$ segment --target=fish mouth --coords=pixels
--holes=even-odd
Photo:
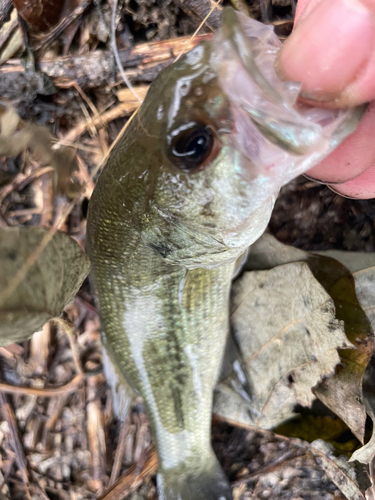
[[[250,161],[260,164],[268,163],[266,170],[271,163],[286,164],[282,176],[285,183],[314,165],[330,152],[348,135],[353,132],[364,112],[365,107],[348,110],[314,108],[297,100],[302,86],[297,82],[281,81],[275,71],[274,64],[278,52],[282,44],[274,33],[272,28],[256,21],[230,7],[225,7],[222,14],[222,27],[217,34],[213,57],[216,62],[220,83],[234,110],[234,115],[241,116],[241,131],[247,134],[247,139],[240,139],[241,151],[249,157],[245,142],[255,138],[257,153],[263,147],[263,154],[251,155]],[[266,162],[268,148],[272,162]]]
[[[256,56],[260,49],[254,44],[259,44],[259,39],[246,29],[249,25],[248,19],[230,7],[223,10],[223,22],[222,29],[225,38],[229,43],[252,82],[252,86],[256,88],[261,97],[257,99],[259,105],[248,105],[243,107],[251,120],[264,135],[273,143],[291,153],[298,155],[306,154],[317,141],[320,133],[319,127],[314,124],[301,123],[297,112],[293,108],[300,85],[295,85],[290,96],[283,95],[275,81],[276,72],[271,81],[262,73],[261,62]],[[273,38],[273,28],[262,26],[259,31],[264,30],[263,37]],[[275,35],[271,42],[275,50],[279,49],[281,45]]]

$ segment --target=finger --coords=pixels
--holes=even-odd
[[[329,185],[330,188],[335,192],[339,194],[350,198],[363,199],[368,199],[375,198],[375,162],[371,167],[357,177],[349,181],[342,184]]]
[[[302,82],[304,98],[327,102],[338,107],[352,106],[375,99],[375,0],[319,0],[315,2],[304,0],[298,10],[298,21],[292,34],[285,43],[279,54],[276,65],[277,72],[284,79]]]
[[[374,138],[375,124],[375,102],[372,102],[368,107],[364,116],[354,132],[329,155],[317,165],[308,171],[308,176],[325,182],[334,183],[342,183],[357,176],[369,168],[375,161],[375,142]]]
[[[294,18],[295,23],[301,18],[303,17],[307,17],[308,15],[317,5],[319,3],[324,0],[298,0],[297,7],[296,6],[295,20]]]

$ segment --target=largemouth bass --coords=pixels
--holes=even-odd
[[[222,28],[211,42],[199,45],[161,73],[152,85],[139,111],[112,152],[99,178],[89,205],[87,243],[102,322],[105,357],[113,369],[112,385],[118,372],[143,398],[152,429],[159,460],[158,487],[160,500],[228,500],[232,498],[230,487],[211,448],[210,431],[213,390],[218,376],[229,325],[229,293],[236,260],[262,234],[269,220],[275,199],[281,186],[316,163],[354,129],[360,113],[332,110],[315,110],[296,103],[299,84],[279,81],[273,69],[273,63],[279,44],[271,29],[229,9],[224,9]]]

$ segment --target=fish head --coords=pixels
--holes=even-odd
[[[191,268],[202,266],[210,268],[236,258],[263,233],[268,223],[277,194],[283,185],[318,162],[353,131],[362,111],[315,109],[297,102],[300,86],[297,82],[281,82],[274,71],[274,63],[280,44],[272,29],[226,7],[223,14],[223,25],[211,42],[201,43],[160,74],[153,83],[137,115],[134,119],[136,131],[133,141],[138,159],[137,176],[144,184],[146,205],[136,199],[143,242],[160,252],[167,261]],[[133,216],[137,213],[133,203]]]

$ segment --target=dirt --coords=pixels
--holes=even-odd
[[[335,249],[352,251],[375,252],[375,200],[356,200],[348,199],[336,194],[327,187],[308,180],[304,177],[300,177],[283,188],[277,200],[270,224],[270,230],[280,241],[307,250],[322,250]]]

